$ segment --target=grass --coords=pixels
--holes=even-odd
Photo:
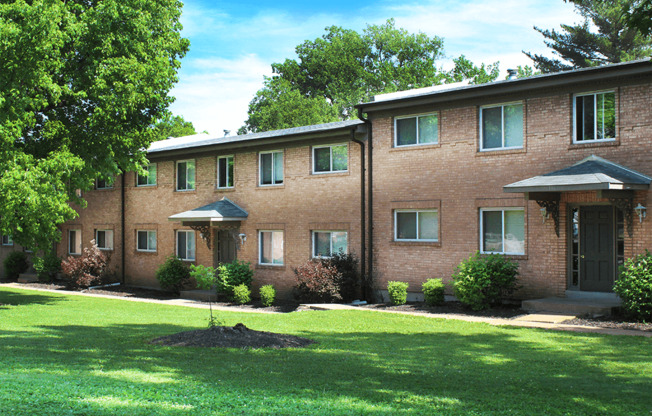
[[[276,315],[219,312],[219,318],[229,325],[241,322],[253,329],[295,334],[317,340],[319,344],[303,349],[275,350],[250,350],[185,348],[150,345],[148,341],[159,336],[206,326],[208,314],[205,310],[4,288],[0,297],[0,353],[0,415],[205,415],[238,414],[301,415],[317,414],[348,415],[530,415],[535,414],[558,415],[643,415],[652,413],[652,339],[640,337],[620,337],[537,330],[364,311],[301,312]]]

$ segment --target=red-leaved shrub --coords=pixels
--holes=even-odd
[[[88,287],[100,283],[109,277],[111,273],[108,268],[109,255],[101,251],[97,246],[95,240],[91,240],[92,244],[90,248],[84,248],[83,252],[81,256],[70,256],[61,262],[61,269],[63,274],[70,279],[71,285],[77,287]]]
[[[297,299],[304,302],[337,302],[342,300],[340,293],[339,281],[341,280],[341,274],[335,266],[329,262],[324,262],[318,259],[313,259],[298,267],[294,270],[297,281],[295,289]]]

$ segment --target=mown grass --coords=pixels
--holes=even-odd
[[[517,328],[362,311],[300,312],[282,315],[247,314],[219,312],[219,317],[229,326],[241,322],[253,329],[289,333],[316,339],[319,343],[304,349],[274,350],[248,350],[165,347],[148,344],[154,337],[206,326],[208,311],[194,309],[3,288],[0,297],[0,355],[0,415],[210,415],[214,414],[327,415],[434,415],[562,415],[643,415],[652,413],[652,343],[649,338],[590,335]]]

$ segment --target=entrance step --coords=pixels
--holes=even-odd
[[[597,298],[569,298],[552,297],[540,299],[526,300],[522,302],[522,309],[531,312],[545,312],[559,314],[600,316],[611,315],[613,311],[621,306],[620,300]]]
[[[21,273],[23,274],[19,274],[19,276],[17,280],[18,283],[34,283],[39,281],[37,274],[33,273]]]
[[[187,290],[180,292],[180,298],[184,299],[200,301],[207,301],[205,302],[211,301],[215,302],[217,299],[215,290]]]

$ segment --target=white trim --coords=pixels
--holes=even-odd
[[[617,109],[615,104],[616,94],[616,90],[597,90],[599,91],[594,91],[572,95],[572,107],[573,115],[572,113],[573,127],[573,144],[601,143],[608,142],[613,142],[617,140],[617,137],[601,139],[597,139],[597,119],[596,115],[597,111],[597,104],[596,95],[601,94],[614,93],[614,135],[616,132],[616,127]],[[590,96],[594,96],[594,139],[590,140],[577,140],[577,114],[576,97],[581,97]]]
[[[479,241],[480,253],[485,254],[519,255],[525,255],[525,243],[528,239],[525,235],[525,207],[486,207],[484,208],[480,208],[479,213],[479,220],[480,226]],[[524,252],[504,252],[505,244],[505,211],[519,211],[523,212],[524,220],[524,227],[523,231],[524,237]],[[483,212],[502,212],[501,219],[502,224],[501,231],[502,250],[500,252],[494,251],[485,251],[483,243],[484,229]]]
[[[216,189],[233,189],[235,185],[235,179],[234,181],[235,171],[235,158],[233,154],[231,155],[217,156],[216,169]],[[226,180],[227,186],[220,186],[220,173],[219,164],[221,159],[227,159],[226,174]],[[232,179],[233,185],[228,186],[229,178],[228,167],[228,158],[231,158],[233,161],[233,171],[234,169],[233,175],[230,179]]]
[[[505,147],[505,128],[504,107],[506,106],[521,105],[522,109],[522,117],[523,127],[525,128],[526,123],[525,110],[525,103],[522,101],[514,101],[512,102],[508,102],[497,104],[487,105],[479,107],[479,151],[483,152],[500,151],[505,150],[522,149],[524,148],[525,134],[523,130],[522,135],[522,142],[520,146]],[[491,148],[484,148],[483,141],[483,109],[498,108],[496,107],[501,107],[501,147]]]
[[[149,174],[146,179],[148,183],[150,177],[152,177],[150,170],[149,170],[151,166],[155,166],[156,168],[156,173],[154,176],[154,183],[152,184],[149,183],[143,184],[139,184],[139,179],[141,176],[137,174],[136,175],[136,187],[149,187],[156,186],[157,184],[157,173],[158,175],[157,163],[149,163],[145,168]]]
[[[425,113],[421,113],[406,115],[398,116],[394,117],[393,123],[394,125],[394,141],[393,146],[396,148],[415,147],[433,145],[439,145],[439,112],[427,112]],[[410,118],[415,118],[416,126],[416,135],[417,135],[415,144],[399,145],[398,142],[398,136],[397,121],[403,119],[408,119]],[[428,143],[420,143],[419,129],[418,120],[421,117],[427,117],[430,116],[437,116],[437,141]]]
[[[100,250],[105,251],[112,251],[114,248],[114,231],[111,229],[95,229],[95,240],[96,244]],[[106,244],[109,236],[110,236],[110,242],[109,246],[105,247],[100,247],[98,243],[98,233],[100,232],[104,232],[105,234],[105,242]]]
[[[285,245],[284,230],[258,230],[258,264],[268,266],[285,266]],[[272,233],[272,253],[271,257],[273,262],[274,254],[273,250],[274,240],[274,233],[280,233],[282,238],[283,254],[282,263],[263,263],[262,260],[263,242],[262,233]]]
[[[274,158],[273,154],[277,153],[281,153],[282,157],[283,165],[283,169],[284,171],[284,150],[282,149],[280,150],[275,150],[259,152],[259,163],[258,161],[259,167],[258,174],[259,178],[258,185],[262,187],[267,187],[280,186],[284,185],[285,181],[285,176],[283,171],[283,179],[281,183],[275,183],[275,167]],[[272,154],[272,175],[271,173],[272,183],[270,184],[262,184],[263,177],[262,172],[262,154]]]
[[[346,236],[346,249],[344,254],[348,254],[348,248],[349,244],[348,237],[348,231],[344,230],[311,230],[311,238],[312,242],[311,255],[312,258],[331,258],[334,252],[333,247],[333,233],[344,233]],[[330,233],[330,237],[329,241],[330,245],[329,251],[330,249],[331,256],[317,256],[315,252],[316,246],[316,233]]]
[[[154,233],[155,237],[156,245],[158,248],[158,244],[157,237],[158,239],[157,231],[155,230],[136,230],[136,251],[141,252],[157,252],[157,248],[153,249],[149,249],[149,233]],[[138,233],[140,233],[142,232],[146,233],[147,249],[140,249],[138,245]]]
[[[195,231],[193,230],[176,230],[175,235],[175,255],[183,261],[190,262],[192,262],[196,260],[196,244]],[[192,234],[194,256],[191,258],[182,258],[179,256],[178,237],[179,233]],[[188,241],[188,237],[186,237],[186,245]],[[187,254],[187,249],[186,251],[186,256]]]
[[[324,145],[312,146],[312,173],[317,175],[321,174],[344,173],[348,172],[349,162],[349,149],[348,142],[343,142],[345,143],[340,143]],[[322,148],[330,148],[330,161],[329,159],[330,169],[327,171],[316,171],[315,169],[316,159],[315,154],[315,150]],[[337,146],[346,146],[347,164],[347,168],[344,170],[333,170],[333,150],[332,148]]]
[[[440,230],[438,209],[394,209],[394,241],[407,242],[439,242],[439,234]],[[419,212],[433,212],[437,214],[437,239],[419,239]],[[398,237],[398,224],[397,217],[399,212],[406,213],[416,213],[416,234],[415,234],[417,238],[413,239],[406,239]]]
[[[197,176],[195,159],[185,159],[176,161],[175,166],[175,191],[181,192],[192,191],[196,190],[196,178]],[[186,189],[179,189],[179,163],[186,163]],[[193,188],[188,188],[188,162],[192,162],[194,167],[195,173],[195,183]]]

